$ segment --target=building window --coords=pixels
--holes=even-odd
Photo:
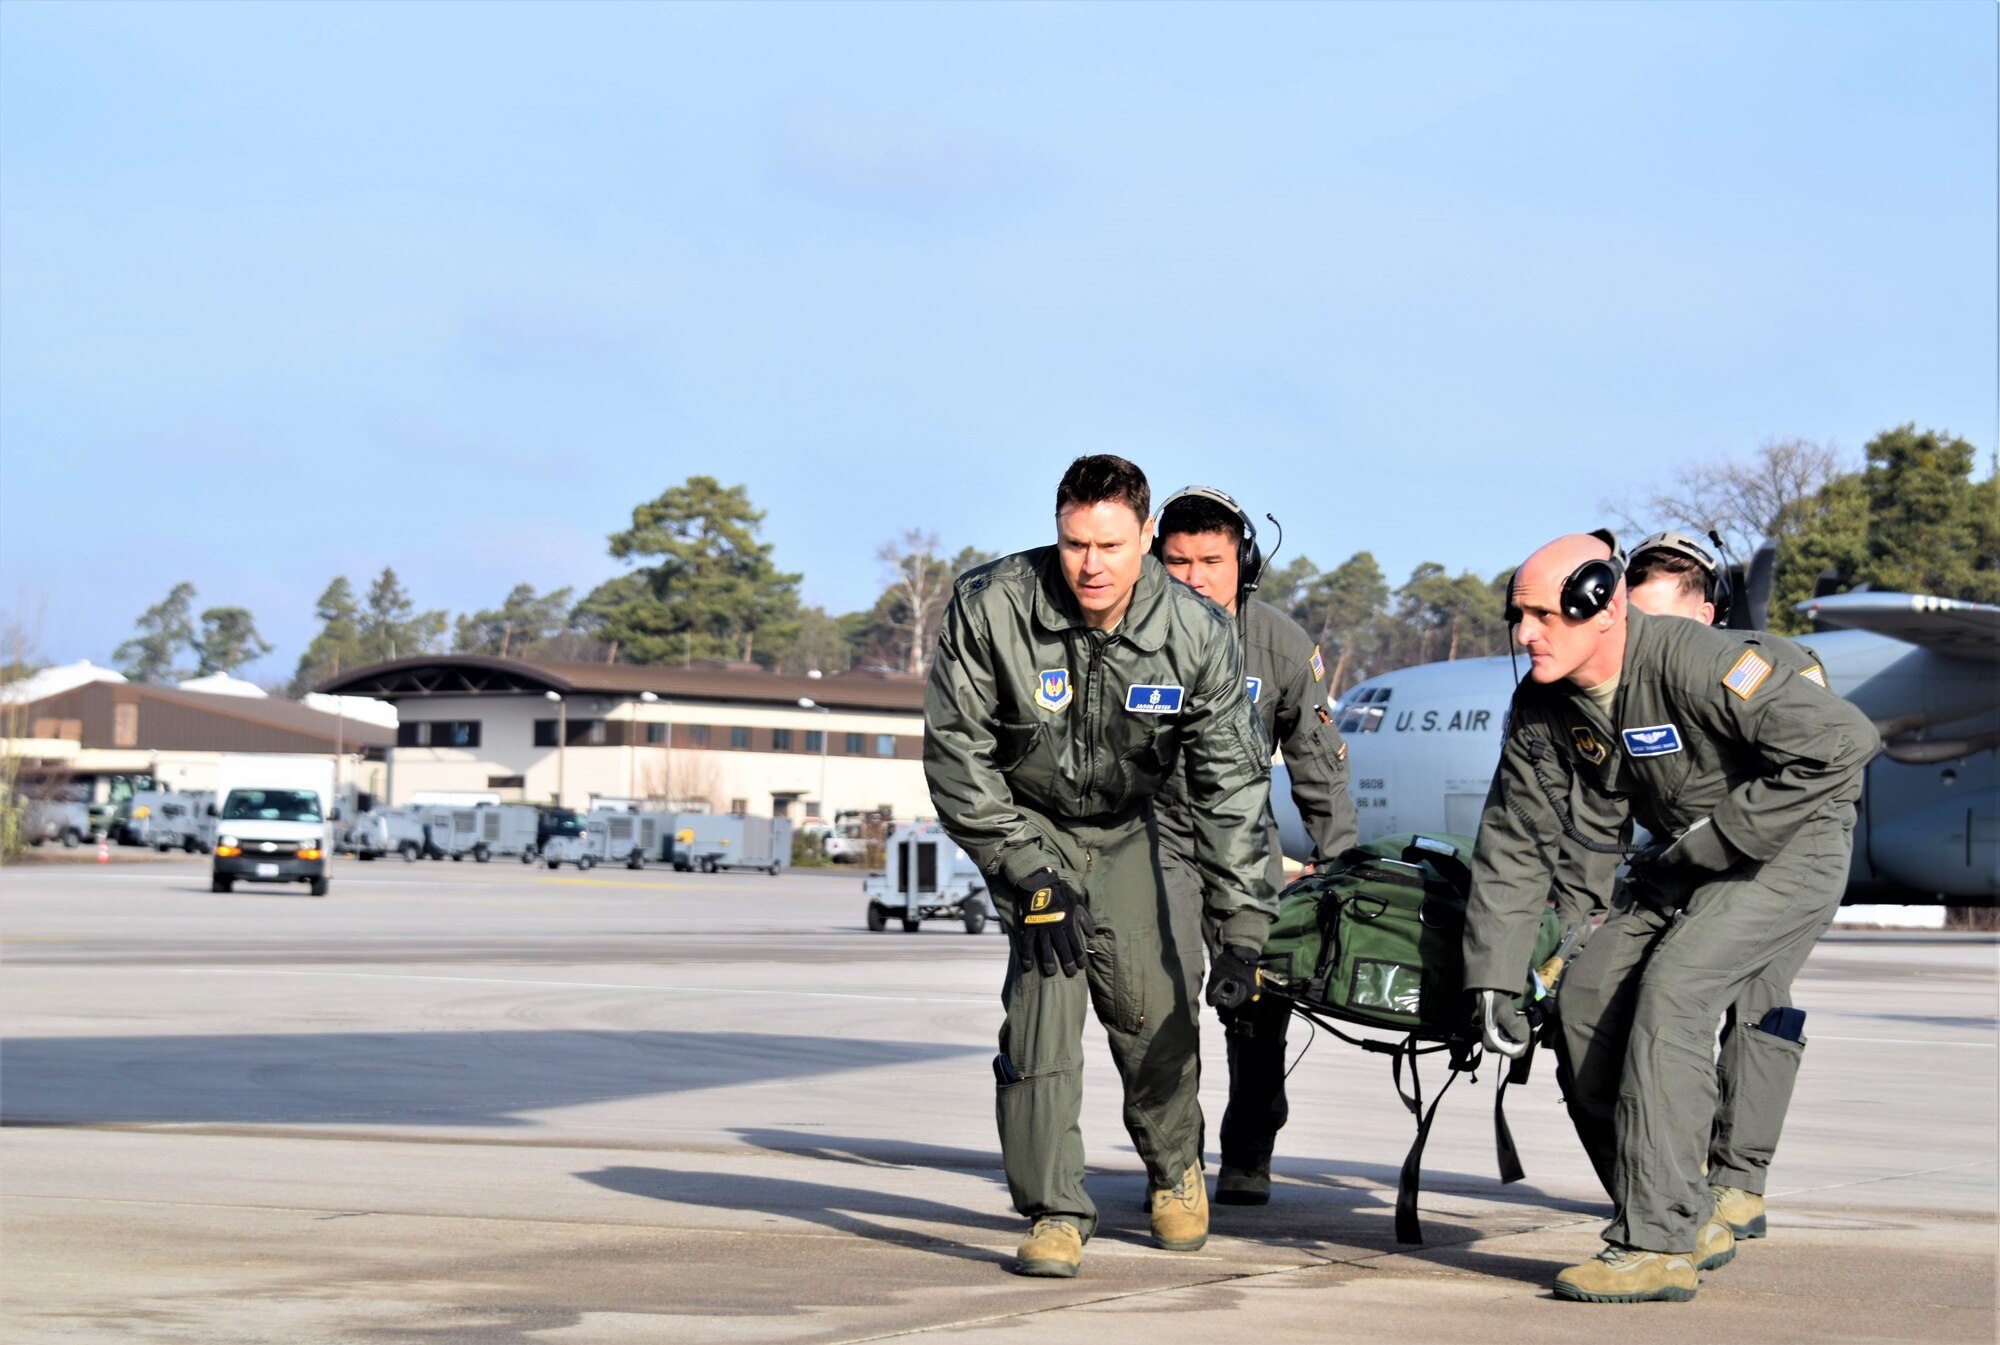
[[[730,806],[730,813],[739,816],[747,814],[747,799],[741,798],[732,798]]]
[[[533,732],[533,745],[537,747],[557,747],[557,721],[553,719],[541,719],[534,721]]]
[[[772,730],[772,751],[791,751],[791,730],[780,728]]]
[[[687,731],[688,742],[690,746],[704,748],[709,745],[710,730],[708,725],[690,725]]]
[[[123,703],[114,705],[113,745],[117,747],[136,747],[138,743],[138,729],[139,707],[137,703]]]
[[[581,721],[571,721],[568,741],[576,745],[604,745],[607,740],[605,721],[600,718]]]
[[[661,723],[646,723],[644,740],[646,744],[656,746],[666,744],[669,726]]]
[[[439,747],[478,748],[481,741],[481,721],[409,721],[398,724],[396,744],[400,747]]]
[[[845,733],[844,753],[850,755],[860,755],[863,750],[863,735],[859,733]]]
[[[877,734],[875,738],[875,755],[879,757],[890,757],[894,755],[895,749],[895,736],[890,734]]]
[[[824,733],[817,730],[807,730],[804,736],[804,746],[806,751],[810,753],[821,753],[824,749]]]
[[[804,805],[804,814],[807,819],[812,820],[820,819],[821,813],[821,803],[817,800],[805,800]]]
[[[746,727],[731,727],[730,732],[730,745],[732,749],[748,749],[750,745],[750,730]]]
[[[521,775],[489,775],[487,785],[488,789],[521,789],[525,787],[525,777]]]

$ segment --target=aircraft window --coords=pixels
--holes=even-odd
[[[1386,716],[1386,708],[1380,704],[1375,704],[1368,707],[1365,712],[1365,722],[1359,730],[1364,733],[1374,733],[1379,731]]]

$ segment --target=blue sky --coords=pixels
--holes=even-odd
[[[186,578],[205,604],[248,605],[279,650],[250,674],[288,677],[327,579],[397,568],[422,606],[490,607],[516,582],[584,589],[620,570],[603,545],[636,503],[697,472],[745,485],[808,602],[851,611],[882,588],[877,546],[913,526],[994,551],[1045,541],[1055,480],[1074,454],[1110,450],[1138,460],[1161,492],[1201,479],[1284,521],[1287,551],[1328,565],[1369,548],[1396,583],[1423,559],[1491,574],[1551,534],[1596,524],[1598,501],[1686,462],[1747,453],[1772,435],[1860,444],[1906,420],[1996,445],[1996,8],[1990,5],[843,5],[8,4],[0,7],[0,603],[35,619],[47,658],[107,660],[138,612]]]

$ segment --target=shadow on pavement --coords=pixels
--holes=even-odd
[[[527,1124],[520,1114],[593,1102],[924,1063],[981,1052],[981,1047],[732,1032],[529,1030],[14,1039],[7,1042],[0,1063],[0,1124],[179,1123],[348,1123],[509,1127]]]
[[[1023,1229],[1018,1216],[988,1214],[899,1192],[890,1184],[845,1186],[729,1173],[685,1172],[657,1168],[617,1166],[577,1174],[582,1179],[609,1190],[654,1200],[732,1211],[751,1211],[810,1222],[845,1235],[1001,1266],[1011,1261],[1011,1252],[997,1245],[975,1246],[928,1229],[907,1229],[892,1221],[938,1225],[984,1234],[992,1244],[1011,1243]]]

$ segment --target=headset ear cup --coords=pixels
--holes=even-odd
[[[1615,594],[1621,571],[1608,561],[1591,559],[1578,567],[1564,581],[1560,595],[1564,615],[1572,620],[1581,621],[1596,615],[1607,607]]]
[[[1239,588],[1244,593],[1255,591],[1259,586],[1264,566],[1264,559],[1261,546],[1252,535],[1239,548]]]

